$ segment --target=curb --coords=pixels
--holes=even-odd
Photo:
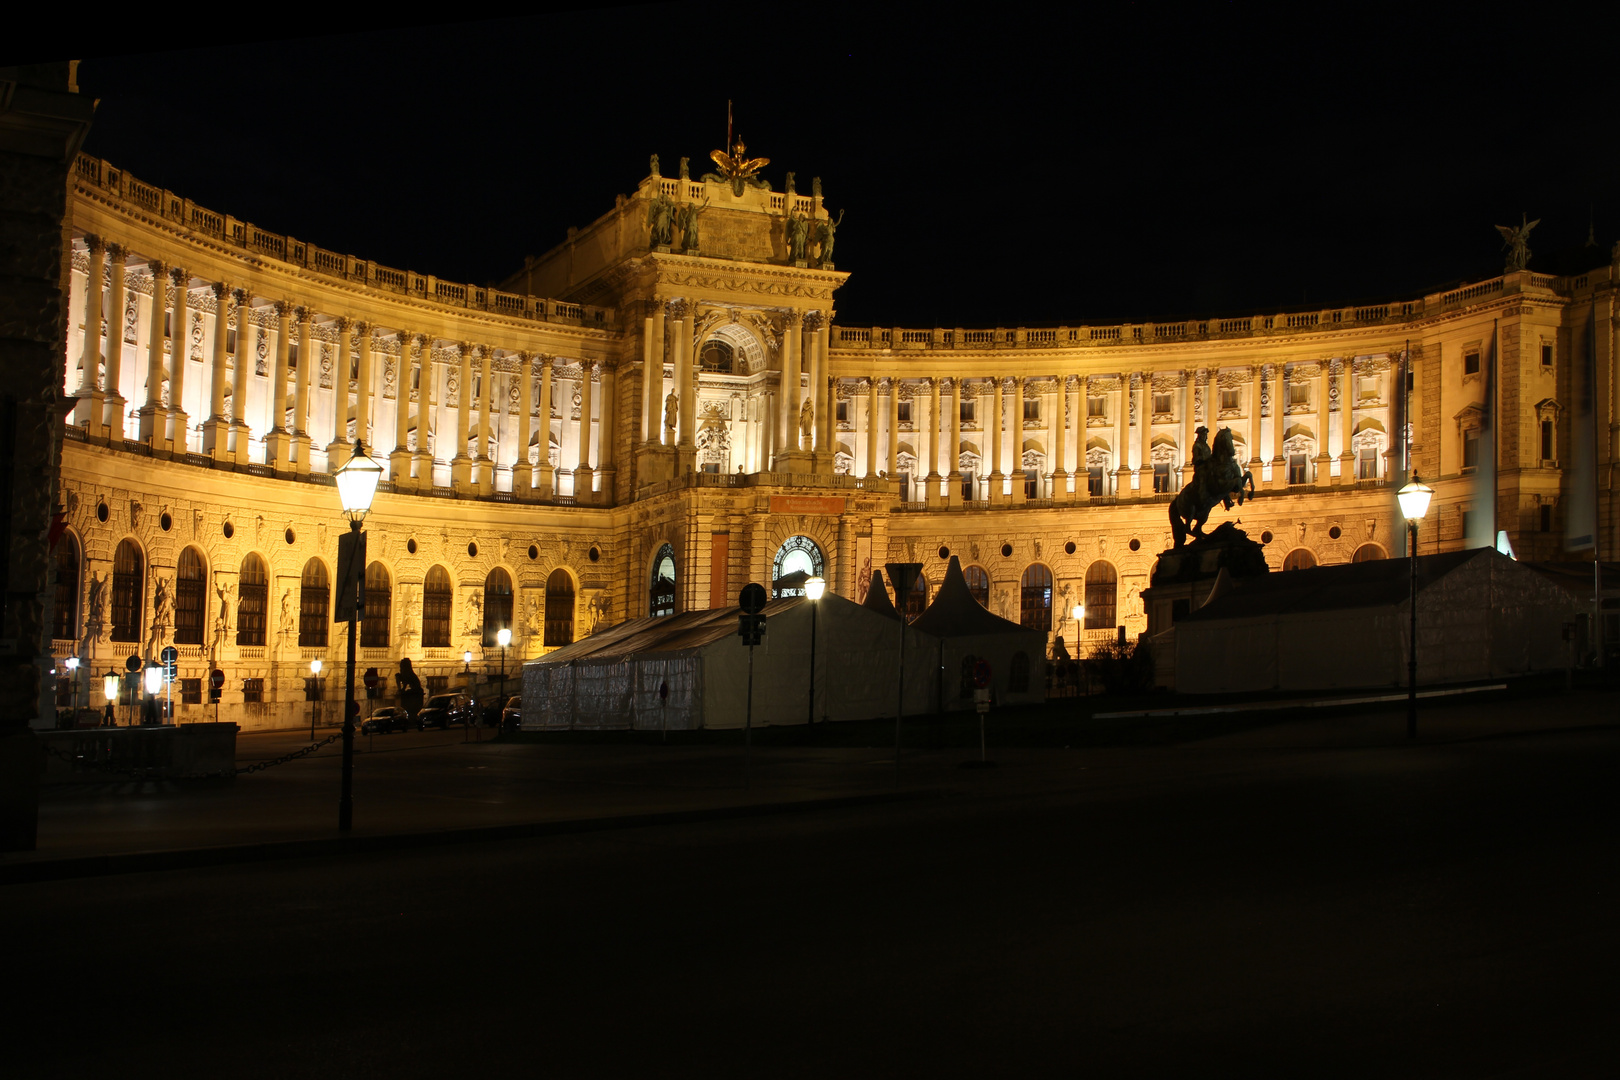
[[[237,863],[269,862],[341,854],[402,851],[442,846],[726,820],[863,806],[941,797],[946,791],[909,791],[674,811],[658,811],[601,818],[571,819],[372,836],[333,837],[202,848],[161,850],[52,859],[0,866],[0,886],[147,872],[183,870]]]

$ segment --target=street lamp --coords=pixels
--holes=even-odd
[[[320,699],[319,676],[323,666],[323,661],[318,657],[311,660],[310,665],[312,676],[312,682],[310,699],[312,703],[311,714],[311,740],[315,739],[316,729],[316,723]]]
[[[351,528],[339,540],[340,594],[338,612],[348,623],[346,682],[343,730],[342,774],[339,814],[339,830],[347,833],[352,827],[352,769],[355,703],[355,669],[357,634],[364,577],[366,547],[362,524],[371,504],[383,470],[381,465],[365,453],[361,440],[357,438],[350,459],[334,471],[342,511]]]
[[[107,713],[108,717],[114,717],[114,703],[116,702],[120,684],[120,678],[116,670],[110,669],[103,677],[104,696],[107,703]]]
[[[811,602],[812,621],[810,639],[809,717],[808,722],[813,725],[814,721],[815,677],[815,658],[819,602],[825,592],[826,586],[825,579],[820,576],[812,576],[804,582],[805,593]]]
[[[149,661],[143,670],[143,681],[148,700],[146,706],[155,713],[155,696],[161,690],[164,668],[156,663]]]
[[[75,725],[77,722],[77,713],[78,709],[77,698],[77,672],[80,662],[78,657],[70,656],[65,659],[64,664],[69,671],[72,689],[72,709],[75,714]]]
[[[505,671],[507,650],[511,640],[511,629],[503,627],[497,632],[497,643],[502,650],[501,659],[500,692],[498,704],[498,709],[503,713],[505,706]],[[500,718],[497,713],[497,727],[499,731]]]
[[[1409,530],[1410,587],[1409,606],[1410,610],[1409,675],[1407,734],[1409,739],[1415,738],[1417,717],[1416,707],[1417,685],[1417,612],[1416,603],[1417,581],[1417,547],[1418,523],[1424,517],[1434,490],[1422,483],[1414,469],[1411,481],[1397,492],[1397,498]]]

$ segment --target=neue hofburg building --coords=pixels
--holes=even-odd
[[[341,517],[331,475],[358,438],[388,469],[371,513],[360,665],[390,677],[408,656],[431,690],[514,672],[521,661],[628,618],[733,604],[741,586],[807,568],[855,600],[885,561],[922,562],[924,603],[953,553],[988,608],[1076,645],[1146,628],[1141,593],[1170,534],[1166,503],[1187,477],[1196,426],[1230,427],[1260,495],[1234,513],[1276,569],[1400,555],[1403,534],[1388,480],[1398,467],[1402,353],[1409,356],[1413,464],[1438,490],[1421,542],[1425,552],[1461,546],[1484,395],[1480,356],[1499,333],[1501,404],[1498,519],[1520,557],[1547,559],[1563,551],[1561,508],[1569,496],[1574,362],[1595,302],[1601,475],[1614,460],[1616,266],[1566,278],[1525,271],[1391,304],[1181,322],[988,329],[843,326],[834,321],[836,222],[820,197],[741,181],[648,175],[632,194],[494,289],[452,282],[280,235],[144,183],[107,161],[79,155],[67,200],[72,270],[60,498],[66,526],[54,548],[54,656],[81,658],[78,703],[100,708],[102,673],[172,644],[179,650],[179,719],[213,719],[205,690],[211,669],[226,674],[220,717],[251,727],[304,723],[310,661],[324,659],[333,700],[346,642],[329,607]],[[1598,532],[1612,552],[1615,525],[1606,489]],[[76,693],[58,662],[60,706]],[[1084,627],[1068,614],[1083,599]]]

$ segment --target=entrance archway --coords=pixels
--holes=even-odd
[[[674,614],[676,610],[676,589],[677,573],[674,547],[666,542],[659,549],[654,558],[650,577],[648,614],[655,617]]]
[[[796,535],[787,539],[778,550],[773,561],[772,574],[774,597],[805,595],[804,583],[809,577],[825,576],[825,564],[821,549],[811,538],[801,535]]]

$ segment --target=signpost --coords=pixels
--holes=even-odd
[[[165,687],[167,695],[167,719],[173,722],[174,718],[172,695],[173,691],[173,684],[177,671],[178,651],[173,645],[163,647],[160,656],[163,664]]]
[[[210,691],[210,701],[216,705],[216,723],[219,723],[219,709],[225,678],[224,672],[218,668],[211,670],[209,678]]]
[[[139,691],[139,680],[135,678],[135,673],[141,671],[144,665],[141,656],[132,653],[126,660],[126,671],[130,673],[123,681],[124,686],[128,688],[128,699],[131,710],[130,722],[133,727],[136,721],[134,716],[135,698]]]
[[[901,720],[903,713],[904,691],[904,650],[906,625],[905,612],[906,603],[922,569],[922,563],[888,563],[885,568],[895,594],[895,606],[900,615],[899,669],[895,734],[895,771],[897,781],[900,761],[901,731]]]
[[[750,583],[741,590],[738,601],[742,611],[739,622],[739,634],[748,648],[748,671],[745,716],[745,788],[751,787],[750,763],[753,649],[759,644],[766,629],[766,616],[761,612],[768,599],[763,586],[757,583]]]
[[[981,740],[981,753],[978,762],[963,762],[964,767],[989,767],[995,763],[986,760],[985,724],[991,701],[991,692],[992,670],[989,662],[981,658],[974,664],[972,677],[975,689],[974,693],[975,707],[979,716]]]

